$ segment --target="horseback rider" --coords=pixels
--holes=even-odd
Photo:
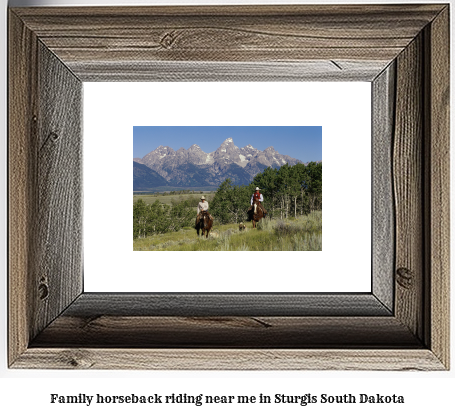
[[[211,219],[213,220],[213,217],[207,212],[209,208],[208,202],[205,200],[205,196],[203,196],[202,195],[201,200],[198,204],[197,210],[197,214],[196,223],[200,220],[202,211],[203,212],[206,211]]]
[[[263,206],[262,205],[263,200],[263,196],[260,192],[261,189],[258,187],[256,187],[255,191],[252,196],[251,199],[250,203],[253,208],[253,202],[254,204],[254,212],[256,215],[256,206],[259,206],[262,211],[263,211],[264,215],[264,217],[266,216],[267,212]]]

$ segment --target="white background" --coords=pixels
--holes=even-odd
[[[4,200],[0,206],[1,212],[0,231],[3,236],[1,240],[0,261],[2,265],[1,295],[2,303],[0,366],[0,396],[0,410],[5,414],[18,413],[77,414],[85,413],[100,414],[123,414],[127,411],[140,414],[158,412],[155,407],[137,408],[111,406],[104,408],[76,406],[50,406],[49,393],[71,394],[86,393],[93,394],[138,393],[167,393],[178,392],[213,394],[271,394],[284,392],[289,394],[314,393],[402,393],[406,400],[406,405],[338,405],[307,407],[272,406],[268,408],[260,408],[262,413],[283,413],[330,414],[334,413],[347,414],[370,414],[436,413],[447,414],[454,410],[453,391],[455,387],[454,371],[425,373],[407,372],[330,372],[284,371],[274,372],[216,371],[212,372],[192,371],[127,372],[107,371],[54,371],[6,370],[6,157],[6,1],[0,11],[3,31],[0,41],[2,61],[0,90],[1,150],[0,190]],[[9,5],[67,5],[126,4],[115,0],[82,1],[60,0],[12,0]],[[216,407],[217,413],[252,413],[252,407],[239,407]],[[213,408],[184,406],[185,413],[214,413]],[[184,1],[168,1],[167,4],[196,4],[201,2]],[[164,415],[182,407],[159,408]],[[134,4],[157,4],[157,2],[136,0]],[[314,2],[308,3],[339,3],[335,1]],[[305,3],[286,0],[281,3]],[[265,1],[260,2],[250,1],[250,3],[273,3]],[[380,0],[372,3],[386,3]],[[455,332],[452,319],[452,333]],[[233,1],[238,4],[243,2]]]
[[[98,291],[161,292],[181,291],[192,292],[371,292],[371,83],[318,82],[300,83],[186,83],[84,83],[84,290],[88,292]],[[199,252],[132,252],[132,175],[133,129],[135,125],[232,126],[240,125],[285,126],[297,125],[322,126],[324,199],[323,220],[323,252]],[[261,269],[256,279],[251,270],[253,264]],[[167,143],[154,143],[150,151]]]

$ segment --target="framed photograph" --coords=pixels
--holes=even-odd
[[[91,179],[84,182],[84,289],[88,292],[244,292],[371,292],[371,275],[363,271],[371,267],[371,248],[365,244],[362,251],[341,249],[350,245],[357,246],[357,240],[371,240],[371,84],[367,82],[151,82],[125,83],[93,82],[84,84],[84,176]],[[198,238],[195,222],[200,195],[206,197],[213,220],[208,238]],[[258,222],[256,233],[248,215],[253,189],[260,185],[267,217]],[[322,151],[328,166],[325,170],[324,248],[322,251]],[[341,279],[336,270],[349,268],[354,260],[359,266]],[[254,264],[260,268],[258,273],[247,272]],[[152,160],[158,163],[153,173],[149,168]],[[284,184],[291,179],[293,186],[287,191]],[[133,184],[133,212],[129,196]],[[106,201],[106,209],[100,210],[100,200]],[[264,174],[258,172],[267,166],[271,168]],[[284,165],[301,160],[287,169]],[[133,252],[130,246],[133,225]],[[150,96],[160,96],[159,100],[150,100]],[[280,105],[273,105],[270,96]]]
[[[402,5],[351,5],[15,8],[9,9],[9,145],[9,305],[9,368],[90,369],[386,370],[449,370],[449,337],[449,4]],[[368,205],[360,210],[371,214],[367,237],[358,238],[357,245],[370,248],[367,262],[355,244],[339,247],[352,255],[348,264],[326,256],[339,280],[352,273],[365,275],[371,288],[345,292],[326,282],[327,290],[288,291],[285,284],[267,290],[239,284],[238,289],[214,290],[190,289],[107,292],[89,291],[85,287],[86,259],[93,250],[86,239],[84,202],[86,185],[90,180],[83,168],[86,152],[84,83],[134,84],[147,82],[167,88],[180,84],[210,83],[214,87],[228,83],[256,84],[270,93],[274,84],[339,82],[368,83],[371,94],[370,109],[369,166],[358,169],[357,176],[370,177]],[[131,279],[127,267],[113,275],[101,266],[94,273],[104,273],[103,278]],[[287,265],[284,259],[278,268],[282,275],[300,277],[301,268]],[[183,113],[166,104],[164,112],[177,117]],[[112,109],[111,122],[121,122],[122,116]],[[162,91],[149,99],[159,101],[168,94]],[[161,272],[149,273],[151,278],[162,278]],[[329,278],[324,270],[317,279]],[[324,244],[331,241],[324,230]],[[96,105],[89,113],[101,111]],[[325,187],[324,200],[330,197]],[[273,109],[270,119],[279,113]]]

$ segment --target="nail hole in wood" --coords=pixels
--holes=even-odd
[[[54,142],[58,141],[59,137],[59,135],[57,133],[53,132],[51,132],[48,137],[52,142]]]
[[[49,295],[49,289],[47,284],[43,282],[41,282],[38,288],[39,296],[39,297],[41,300],[45,300]]]
[[[174,31],[169,33],[166,33],[162,38],[160,42],[160,44],[163,48],[168,49],[170,48],[175,41],[177,37],[177,36]]]
[[[402,267],[404,268],[401,268],[397,269],[396,276],[396,280],[398,284],[402,287],[406,289],[410,289],[413,285],[414,277],[413,273],[409,269]]]

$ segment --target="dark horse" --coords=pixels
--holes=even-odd
[[[206,238],[208,238],[208,236],[213,224],[213,220],[210,217],[207,211],[202,211],[199,219],[200,220],[196,219],[196,227],[198,237],[199,235],[199,231],[202,230],[202,235],[203,237],[205,233]]]
[[[256,228],[256,223],[264,217],[264,213],[263,208],[261,202],[258,201],[254,201],[252,206],[249,208],[248,212],[249,218],[253,223],[253,228]],[[256,213],[254,212],[255,210],[255,204],[256,206]]]

